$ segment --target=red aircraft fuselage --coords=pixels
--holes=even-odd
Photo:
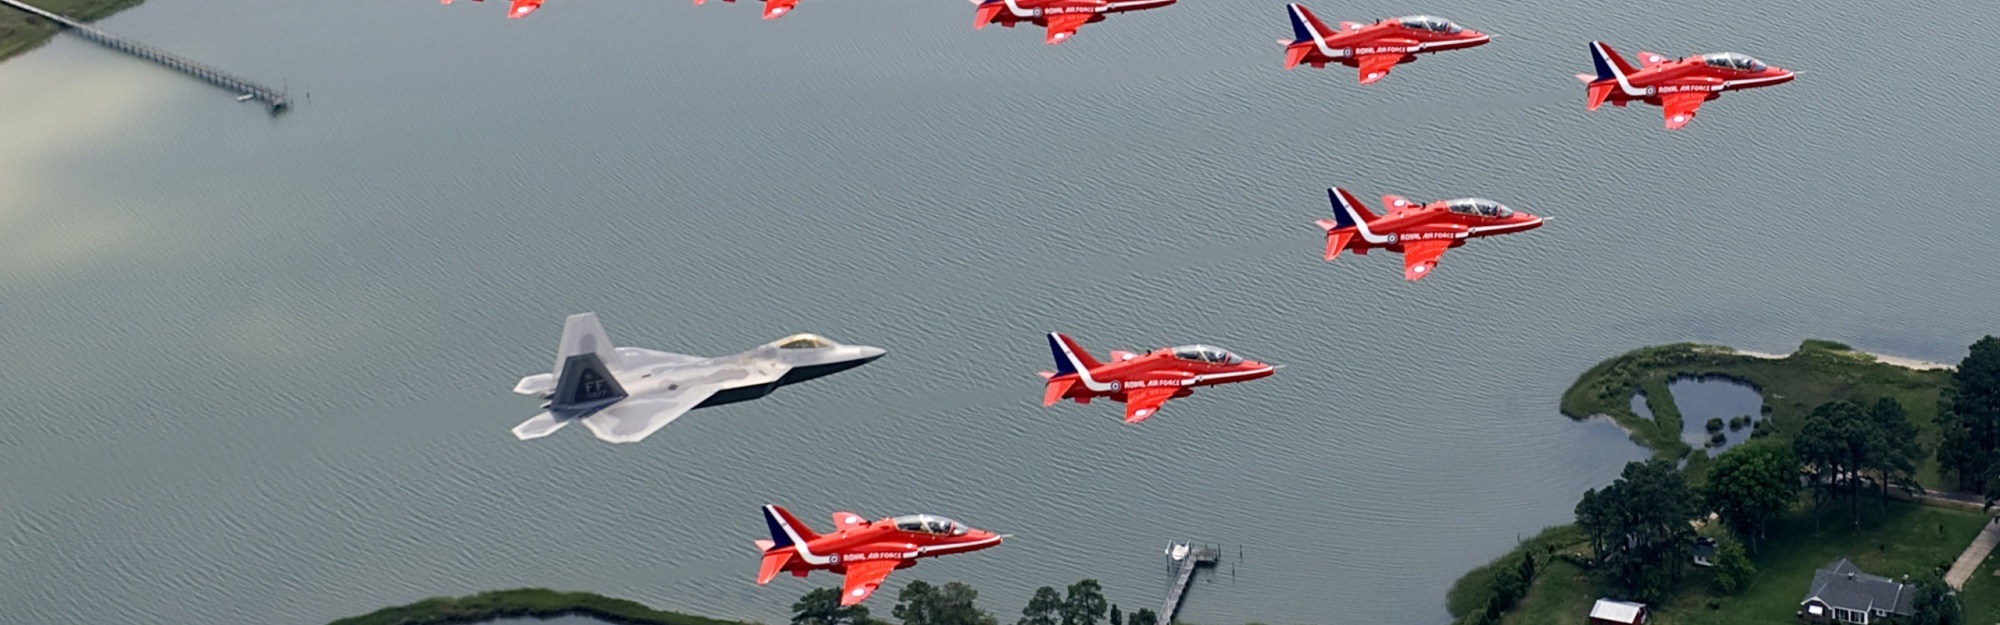
[[[990,23],[1012,28],[1018,23],[1027,22],[1047,28],[1046,43],[1053,45],[1067,40],[1084,24],[1103,21],[1108,14],[1157,8],[1173,4],[1178,0],[970,0],[976,7],[974,30],[982,29]]]
[[[1382,197],[1388,212],[1377,217],[1344,189],[1330,188],[1329,193],[1335,219],[1315,221],[1327,236],[1325,259],[1331,261],[1345,248],[1364,255],[1371,249],[1383,248],[1404,255],[1406,280],[1418,280],[1430,274],[1445,251],[1462,245],[1473,238],[1526,231],[1540,227],[1546,220],[1531,214],[1515,211],[1493,201],[1474,198],[1419,204],[1395,195]]]
[[[1637,69],[1603,42],[1592,42],[1590,46],[1597,75],[1577,74],[1577,78],[1587,84],[1587,109],[1595,111],[1605,102],[1621,107],[1634,100],[1662,107],[1667,130],[1679,129],[1689,123],[1703,102],[1717,99],[1722,92],[1770,86],[1792,81],[1797,73],[1769,65],[1748,56],[1734,53],[1715,53],[1672,59],[1644,51],[1637,53],[1642,63]]]
[[[765,3],[763,14],[763,20],[772,20],[783,16],[795,8],[799,0],[759,0]],[[695,5],[704,5],[706,0],[693,0]],[[722,0],[728,3],[733,3],[737,0]]]
[[[1084,405],[1094,398],[1106,398],[1126,404],[1126,423],[1136,423],[1152,416],[1167,399],[1190,396],[1193,388],[1259,379],[1274,374],[1275,366],[1243,359],[1219,348],[1201,345],[1166,348],[1143,354],[1113,351],[1109,363],[1099,363],[1070,338],[1058,332],[1048,336],[1057,371],[1040,373],[1046,380],[1044,406],[1053,405],[1065,397]]]
[[[1343,21],[1339,30],[1326,28],[1303,4],[1293,3],[1287,6],[1295,37],[1291,40],[1280,40],[1287,48],[1285,66],[1288,70],[1302,63],[1318,69],[1332,63],[1358,68],[1360,84],[1370,84],[1383,79],[1396,64],[1415,62],[1417,54],[1427,54],[1473,47],[1488,43],[1491,37],[1477,31],[1463,28],[1445,19],[1431,16],[1414,16],[1381,20],[1369,25]]]
[[[542,6],[545,0],[512,0],[508,15],[508,19],[520,19],[527,16]],[[453,0],[441,0],[441,5],[447,5],[451,4]],[[472,0],[475,2],[482,2],[485,0]]]
[[[835,533],[816,534],[782,507],[767,504],[762,511],[772,539],[754,541],[763,552],[757,583],[764,586],[782,571],[804,578],[813,570],[828,570],[845,575],[840,605],[849,606],[863,602],[893,570],[914,566],[917,559],[980,550],[1000,544],[1005,537],[973,528],[940,516],[908,515],[869,522],[852,512],[834,512]]]

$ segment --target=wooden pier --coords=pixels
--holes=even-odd
[[[127,40],[77,21],[16,0],[0,0],[5,5],[52,21],[71,33],[108,48],[156,63],[264,103],[274,115],[290,106],[286,93],[173,54],[135,42]]]
[[[1174,568],[1173,578],[1158,617],[1160,624],[1171,623],[1179,607],[1188,586],[1192,580],[1197,568],[1215,566],[1220,558],[1219,548],[1205,545],[1195,546],[1188,543],[1171,544],[1167,551],[1170,563]]]

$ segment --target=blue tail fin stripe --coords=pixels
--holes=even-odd
[[[1066,355],[1057,335],[1052,332],[1048,337],[1049,343],[1056,366],[1056,376],[1069,375],[1078,373]]]
[[[766,507],[762,510],[775,547],[779,548],[790,547],[795,544],[790,538],[789,533],[785,531],[783,525],[770,508]]]
[[[1313,33],[1302,17],[1301,10],[1301,5],[1291,3],[1288,7],[1288,15],[1295,34],[1294,44],[1314,41]]]
[[[1593,42],[1590,46],[1591,53],[1597,74],[1598,80],[1614,80],[1616,77],[1610,62],[1600,49],[1601,43]]]
[[[1344,208],[1344,200],[1340,196],[1337,189],[1329,187],[1328,192],[1336,224],[1340,227],[1347,228],[1356,227],[1356,224],[1351,216],[1349,211]]]

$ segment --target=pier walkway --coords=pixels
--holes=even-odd
[[[1167,555],[1175,568],[1174,577],[1158,617],[1160,623],[1171,623],[1179,607],[1188,586],[1198,568],[1206,566],[1214,566],[1220,559],[1219,549],[1212,546],[1192,546],[1186,542],[1169,546]]]
[[[50,20],[69,32],[108,48],[156,63],[264,103],[274,115],[291,105],[286,93],[150,46],[127,40],[72,19],[27,4],[21,0],[0,0],[1,4]]]

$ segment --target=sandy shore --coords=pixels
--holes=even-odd
[[[1854,352],[1864,354],[1872,357],[1881,363],[1918,370],[1947,370],[1954,369],[1955,365],[1860,351]],[[1738,349],[1731,348],[1736,354],[1767,359],[1786,359],[1789,355]]]

